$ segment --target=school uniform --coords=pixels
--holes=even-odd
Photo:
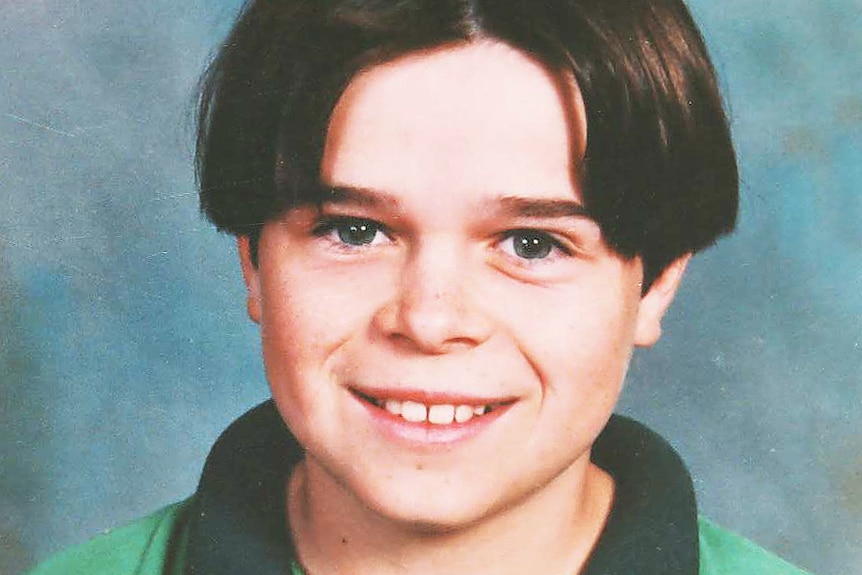
[[[304,453],[282,421],[271,400],[246,413],[223,433],[208,456],[197,491],[188,499],[66,551],[37,567],[30,575],[279,575],[304,573],[293,549],[285,519],[285,480]],[[592,460],[615,479],[614,501],[605,527],[581,575],[805,575],[800,570],[738,535],[731,533],[698,516],[692,482],[682,460],[662,438],[639,423],[621,416],[613,416],[593,447]]]

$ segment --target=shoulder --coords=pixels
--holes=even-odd
[[[703,517],[699,517],[700,575],[808,575],[805,571],[795,567],[782,559],[741,536],[725,530]]]
[[[122,527],[108,531],[82,544],[66,550],[39,565],[27,575],[154,575],[162,573],[168,553],[171,548],[172,538],[177,529],[184,511],[189,505],[189,499],[166,507]]]

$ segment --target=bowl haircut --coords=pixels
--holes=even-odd
[[[584,101],[589,136],[584,157],[572,158],[585,207],[601,228],[608,245],[624,258],[641,257],[644,264],[644,290],[676,257],[705,248],[734,228],[738,207],[738,175],[735,155],[714,69],[699,31],[682,0],[258,0],[247,2],[227,38],[201,80],[196,163],[202,212],[222,231],[251,238],[253,259],[262,225],[297,205],[321,202],[329,191],[320,183],[320,167],[330,115],[343,91],[358,72],[413,52],[486,40],[503,42],[525,53],[550,71],[562,89],[571,91],[573,77]]]

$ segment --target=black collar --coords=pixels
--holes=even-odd
[[[285,480],[293,466],[302,458],[303,450],[286,428],[272,402],[268,401],[242,416],[223,433],[209,454],[188,520],[188,539],[185,561],[185,574],[232,575],[253,573],[257,575],[283,575],[290,572],[289,568],[294,552],[285,522]],[[593,461],[612,475],[616,484],[615,498],[609,519],[582,575],[650,574],[673,575],[697,575],[699,561],[696,504],[691,480],[680,458],[661,437],[635,421],[614,415],[593,447]]]

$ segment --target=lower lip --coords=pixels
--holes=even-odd
[[[374,423],[384,435],[402,443],[417,447],[430,447],[451,446],[460,442],[466,441],[480,434],[501,417],[510,408],[511,404],[502,405],[497,407],[492,411],[479,416],[475,416],[466,422],[439,425],[426,422],[410,422],[364,399],[356,398],[359,403],[364,407]]]

